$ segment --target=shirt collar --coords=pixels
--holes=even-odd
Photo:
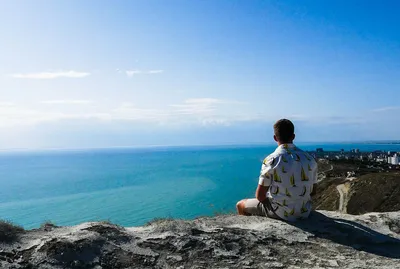
[[[289,143],[287,144],[283,144],[279,145],[277,149],[279,150],[286,149],[284,150],[289,149],[295,149],[296,147],[293,143]]]

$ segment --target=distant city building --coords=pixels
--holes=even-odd
[[[366,162],[373,162],[378,163],[386,168],[391,169],[395,169],[400,170],[400,152],[386,151],[382,151],[378,150],[371,152],[362,152],[358,149],[354,148],[348,151],[344,151],[344,148],[339,151],[326,151],[322,148],[317,148],[316,151],[308,152],[316,159],[321,158],[329,160],[350,160]]]
[[[399,156],[396,154],[395,153],[393,157],[389,157],[391,160],[390,164],[395,165],[399,165]]]

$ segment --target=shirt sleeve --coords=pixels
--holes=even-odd
[[[272,165],[274,161],[274,158],[270,157],[267,157],[263,162],[261,169],[259,180],[259,185],[266,186],[270,186],[272,182],[272,172],[273,170]]]
[[[319,164],[315,163],[315,167],[313,171],[313,177],[314,181],[313,184],[317,184],[318,180],[318,165]]]

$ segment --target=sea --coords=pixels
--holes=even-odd
[[[38,227],[47,220],[57,225],[73,225],[88,221],[98,221],[107,220],[123,226],[135,226],[142,225],[155,218],[174,218],[191,219],[202,216],[211,216],[217,214],[234,212],[236,202],[241,199],[254,196],[262,160],[277,147],[276,145],[166,147],[96,149],[74,150],[9,151],[0,151],[0,218],[11,221],[28,229]],[[357,144],[343,143],[339,144],[327,143],[323,144],[305,143],[297,145],[304,150],[314,150],[321,147],[325,150],[334,150],[358,148],[362,151],[382,150],[387,151],[400,151],[400,144],[383,144],[363,143]]]

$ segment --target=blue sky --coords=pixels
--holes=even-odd
[[[160,145],[271,143],[272,122],[282,117],[290,118],[296,123],[298,141],[347,141],[399,139],[400,84],[400,18],[397,13],[400,8],[399,1],[236,1],[232,0],[204,1],[174,0],[98,1],[13,1],[9,0],[0,2],[0,148],[61,148]]]

